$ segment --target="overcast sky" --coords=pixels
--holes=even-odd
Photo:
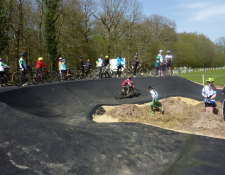
[[[196,32],[199,34],[203,34],[208,37],[211,41],[215,42],[219,37],[225,36],[225,0],[139,0],[143,7],[143,12],[145,16],[149,16],[153,14],[157,14],[168,18],[175,21],[177,28],[177,33],[186,32]]]

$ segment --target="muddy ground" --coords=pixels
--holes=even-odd
[[[222,103],[216,100],[216,106],[213,113],[205,112],[204,102],[182,97],[173,97],[160,100],[160,106],[163,106],[165,112],[158,111],[156,108],[155,115],[148,114],[151,112],[150,102],[142,105],[130,104],[125,104],[118,106],[103,106],[96,110],[96,112],[93,116],[93,121],[98,122],[131,122],[147,124],[157,126],[163,128],[177,131],[181,132],[207,136],[225,139],[225,121],[222,120]]]

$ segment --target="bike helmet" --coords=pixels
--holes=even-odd
[[[62,61],[66,61],[66,59],[62,59]]]
[[[43,60],[43,58],[41,57],[39,57],[38,60]]]
[[[149,90],[154,88],[152,87],[154,86],[149,86],[148,88]]]
[[[100,57],[103,57],[103,55],[100,55]]]
[[[83,59],[83,57],[78,58],[81,59]]]
[[[138,55],[138,53],[135,53],[135,55]]]
[[[62,57],[60,57],[59,60],[62,60]]]
[[[118,54],[118,57],[121,57],[121,54]]]
[[[168,54],[170,54],[170,51],[167,51]]]
[[[133,77],[134,76],[129,76],[128,79],[132,79]]]
[[[21,53],[20,56],[25,56],[25,53]]]
[[[209,82],[214,82],[214,78],[207,78],[206,81]]]
[[[0,62],[4,61],[3,60],[3,58],[0,58]]]
[[[108,58],[108,55],[106,55],[105,58]]]
[[[163,50],[159,50],[159,52],[163,52]]]

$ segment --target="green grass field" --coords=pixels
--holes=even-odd
[[[204,71],[196,72],[184,73],[174,74],[174,76],[179,76],[187,79],[193,81],[197,82],[202,84],[203,82],[202,83],[203,79],[202,81],[202,75],[204,75],[204,80],[206,80],[206,78],[213,77],[215,81],[214,82],[215,85],[220,86],[224,86],[225,84],[225,69],[218,69],[220,70],[216,70]],[[206,82],[203,83],[206,85]]]

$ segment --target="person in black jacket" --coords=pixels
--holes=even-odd
[[[225,120],[225,99],[223,100],[222,111],[222,115],[224,122]],[[222,91],[223,96],[225,93],[225,85]]]
[[[136,77],[136,74],[137,64],[141,62],[140,61],[139,62],[137,58],[138,54],[139,53],[135,53],[135,56],[133,60],[134,68],[134,72],[133,77]]]
[[[83,57],[80,57],[80,68],[82,72],[82,76],[84,79],[84,66],[85,66],[83,62]]]

